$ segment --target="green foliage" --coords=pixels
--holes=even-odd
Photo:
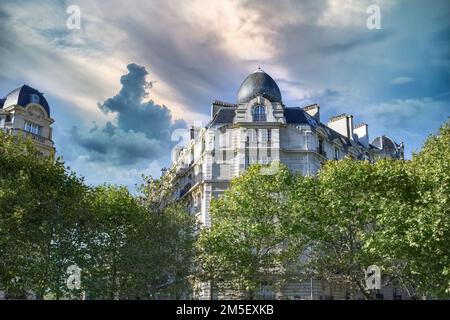
[[[144,260],[141,269],[146,271],[148,298],[152,299],[165,298],[179,299],[192,296],[192,280],[194,272],[193,262],[195,255],[194,243],[196,242],[198,231],[198,222],[194,216],[188,214],[186,210],[186,203],[176,201],[170,197],[172,193],[170,177],[166,175],[159,179],[146,178],[145,183],[141,188],[140,202],[148,211],[152,213],[142,233],[140,242],[149,250],[145,251],[146,255],[150,255],[154,257]]]
[[[438,135],[429,137],[421,152],[413,157],[413,169],[419,180],[420,205],[414,216],[414,226],[408,236],[409,245],[416,249],[412,255],[417,263],[412,267],[410,272],[416,275],[417,284],[426,293],[440,297],[450,298],[450,121],[447,121],[440,130]]]
[[[277,279],[287,277],[289,264],[296,260],[298,251],[300,246],[299,237],[292,232],[292,212],[289,205],[290,190],[293,185],[294,177],[285,166],[280,165],[278,172],[274,175],[266,175],[259,173],[262,167],[258,165],[253,165],[240,177],[233,180],[229,189],[220,197],[211,202],[211,228],[204,228],[201,233],[198,245],[200,252],[199,261],[206,278],[213,280],[216,286],[230,287],[244,292],[248,298],[254,298],[256,290],[261,282],[271,276],[277,275]]]
[[[73,173],[66,169],[63,162],[40,157],[34,148],[32,142],[0,133],[0,289],[5,291],[8,298],[26,298],[32,292],[40,299],[82,298],[84,292],[87,299],[182,298],[189,294],[189,276],[192,270],[193,244],[195,237],[195,223],[193,217],[187,215],[182,204],[171,204],[164,207],[156,205],[155,198],[133,196],[126,188],[110,186],[89,187]],[[75,264],[81,268],[81,289],[69,290],[66,284],[68,267]],[[146,186],[155,194],[161,194],[158,190],[163,184]]]
[[[305,197],[303,193],[304,188],[303,184],[305,180],[299,180],[297,187],[301,190],[297,191],[298,202],[307,204],[311,211],[299,211],[304,233],[309,237],[309,249],[307,253],[309,257],[307,269],[328,282],[341,284],[354,285],[361,293],[366,294],[364,289],[365,285],[363,276],[365,268],[370,265],[374,258],[369,252],[363,249],[365,240],[370,233],[374,231],[370,226],[374,224],[377,212],[376,199],[369,196],[373,180],[373,167],[370,163],[346,159],[339,162],[328,162],[317,175],[315,193]]]
[[[274,175],[261,174],[262,165],[253,165],[241,176],[232,180],[229,190],[211,202],[211,228],[206,227],[199,231],[195,219],[185,211],[186,204],[172,200],[171,177],[167,174],[162,180],[147,178],[139,196],[132,195],[126,188],[107,185],[91,187],[64,166],[62,161],[40,157],[29,140],[0,134],[0,289],[6,291],[8,298],[24,298],[32,292],[40,299],[81,298],[84,292],[89,299],[134,299],[187,298],[191,296],[192,280],[208,281],[221,290],[232,289],[248,298],[258,298],[257,290],[262,281],[272,281],[275,287],[299,277],[312,277],[356,289],[369,300],[373,295],[365,289],[365,268],[374,264],[382,268],[383,283],[403,287],[414,297],[450,298],[450,122],[446,122],[437,134],[426,141],[422,150],[407,161],[385,159],[373,163],[348,159],[327,162],[316,177],[295,176],[282,164]],[[81,289],[68,290],[66,268],[74,263],[82,269]]]
[[[374,298],[365,288],[364,270],[373,263],[381,268],[383,276],[383,284],[403,287],[413,298],[425,297],[450,298],[450,276],[449,272],[450,260],[450,191],[450,131],[448,121],[441,129],[439,135],[431,136],[425,144],[423,150],[410,161],[384,159],[375,164],[347,159],[336,162],[328,162],[320,171],[313,187],[303,179],[297,180],[296,191],[297,202],[302,204],[295,207],[302,232],[309,237],[310,257],[306,270],[318,277],[333,283],[341,284],[356,288],[367,298]]]
[[[385,186],[386,192],[398,192],[390,197],[390,202],[386,204],[379,217],[382,231],[374,237],[371,247],[376,248],[383,254],[383,258],[394,274],[400,281],[409,287],[412,295],[425,297],[450,298],[450,130],[450,122],[446,122],[440,130],[438,135],[430,136],[419,153],[414,155],[411,161],[405,164],[409,180],[395,181],[396,188]],[[396,179],[394,162],[389,168],[384,168],[386,175],[382,182]]]
[[[246,173],[232,182],[230,188],[223,195],[211,203],[211,228],[202,230],[198,245],[201,252],[199,259],[204,278],[216,285],[231,283],[235,289],[246,291],[248,297],[255,297],[254,291],[262,280],[284,279],[289,271],[301,269],[300,277],[312,277],[350,288],[368,299],[374,298],[374,292],[367,291],[365,281],[365,271],[369,265],[379,265],[383,275],[382,284],[403,288],[414,298],[425,297],[450,298],[450,125],[447,121],[436,136],[430,136],[422,150],[409,161],[386,159],[373,163],[348,159],[326,162],[316,177],[291,176],[284,166],[274,177],[260,174],[260,166],[251,166]],[[299,256],[304,264],[295,261]]]
[[[88,292],[89,298],[103,299],[127,298],[126,292],[130,275],[127,269],[128,265],[133,264],[133,257],[128,254],[127,250],[128,246],[132,245],[141,225],[146,222],[146,213],[135,198],[123,187],[116,187],[105,185],[91,189],[87,196],[89,200],[92,217],[90,221],[88,232],[85,238],[86,249],[84,250],[86,258],[80,266],[83,270],[83,287]]]
[[[0,287],[5,289],[10,297],[24,297],[31,291],[35,293],[38,298],[43,298],[50,290],[57,298],[64,294],[64,269],[75,260],[74,254],[79,238],[75,232],[78,222],[84,219],[85,211],[84,195],[86,188],[81,180],[73,174],[66,172],[63,162],[39,157],[31,142],[0,134]],[[77,202],[77,206],[72,205]]]
[[[196,240],[197,228],[197,222],[193,216],[187,214],[185,204],[173,202],[165,207],[163,210],[154,214],[149,226],[152,237],[157,241],[156,245],[150,246],[154,251],[154,256],[152,260],[152,265],[146,269],[152,272],[152,277],[150,295],[151,298],[165,298],[180,299],[192,296],[192,287],[191,278],[193,275],[193,262],[195,254],[194,245]],[[148,239],[149,233],[146,233]]]

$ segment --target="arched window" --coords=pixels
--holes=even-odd
[[[266,121],[266,114],[264,106],[259,105],[255,107],[254,108],[252,113],[253,117],[253,121],[256,122],[262,122]]]
[[[30,103],[32,103],[39,104],[40,102],[40,100],[39,95],[35,94],[30,94]]]

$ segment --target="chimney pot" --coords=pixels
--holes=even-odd
[[[350,139],[353,139],[353,115],[342,114],[341,115],[335,116],[331,118],[330,119],[327,126],[336,131],[342,135]]]
[[[303,107],[303,110],[316,120],[320,122],[320,108],[318,104],[314,104],[310,105]]]

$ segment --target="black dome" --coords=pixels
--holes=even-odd
[[[282,103],[281,93],[275,81],[266,73],[262,69],[258,68],[258,70],[248,76],[241,85],[238,92],[238,103],[247,103],[254,98],[259,95],[263,96],[272,102]]]
[[[25,107],[30,103],[35,102],[41,105],[46,111],[48,116],[50,116],[50,109],[47,101],[41,92],[33,88],[26,85],[24,85],[12,91],[7,95],[5,96],[3,104],[3,108],[13,105],[19,105]],[[34,96],[38,97],[38,101],[34,101],[32,100]]]

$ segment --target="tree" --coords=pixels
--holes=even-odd
[[[25,298],[33,293],[37,298],[80,298],[83,291],[92,299],[133,299],[186,298],[190,296],[192,278],[210,282],[220,290],[230,289],[249,298],[257,298],[259,285],[267,281],[278,287],[285,281],[311,276],[337,284],[352,287],[368,299],[375,297],[365,289],[365,269],[372,264],[379,265],[384,276],[384,284],[401,285],[413,296],[450,298],[450,122],[446,122],[437,135],[429,137],[420,152],[409,161],[384,159],[374,163],[349,159],[327,162],[316,177],[295,176],[283,165],[272,175],[263,174],[261,165],[253,165],[242,175],[232,180],[229,190],[211,203],[212,226],[199,231],[194,217],[186,212],[184,203],[173,198],[170,176],[159,179],[148,178],[139,196],[132,195],[126,188],[107,185],[89,187],[59,159],[55,161],[39,156],[30,140],[0,134],[0,289],[7,292],[7,298]],[[66,268],[74,264],[82,269],[81,290],[68,290]]]
[[[409,183],[404,183],[396,190],[402,190],[401,194],[410,196],[397,198],[397,200],[385,205],[381,213],[379,219],[382,224],[382,232],[377,234],[370,246],[383,254],[383,260],[397,266],[396,271],[397,276],[413,296],[445,298],[450,298],[450,162],[450,124],[448,120],[441,128],[438,135],[430,136],[419,153],[413,155],[412,159],[407,165],[408,174],[411,178]],[[393,172],[393,166],[389,166],[388,171]],[[386,179],[380,182],[385,183]]]
[[[303,253],[307,256],[305,273],[333,284],[338,284],[350,287],[357,290],[366,298],[370,298],[370,294],[365,290],[365,271],[368,266],[379,263],[377,255],[365,248],[366,239],[376,230],[376,218],[379,210],[376,197],[371,193],[374,179],[374,169],[372,164],[366,161],[356,161],[349,158],[341,161],[331,161],[326,163],[319,172],[317,178],[307,179],[298,179],[295,189],[297,224],[298,229],[308,237],[308,250]]]
[[[128,253],[127,249],[133,245],[140,230],[148,218],[148,214],[133,195],[124,187],[117,187],[109,185],[102,185],[92,189],[88,195],[92,217],[89,226],[88,232],[85,237],[86,245],[85,255],[86,259],[80,266],[83,271],[83,289],[88,293],[88,298],[97,299],[135,298],[129,288],[134,286],[131,282],[132,276],[129,272],[130,265],[134,263],[135,256]]]
[[[192,293],[192,279],[194,275],[194,262],[195,250],[194,246],[198,233],[198,223],[195,218],[187,212],[185,203],[171,198],[170,183],[166,175],[158,179],[146,178],[145,183],[141,188],[141,194],[140,199],[142,204],[151,214],[140,235],[140,240],[136,242],[146,249],[140,256],[140,261],[133,267],[141,270],[141,274],[145,274],[145,282],[146,297],[151,299],[166,298],[177,299],[190,297]],[[133,249],[138,251],[138,246]]]
[[[86,188],[81,180],[65,168],[64,162],[41,157],[36,151],[31,141],[16,137],[5,135],[0,131],[0,287],[6,291],[8,297],[26,297],[32,293],[41,299],[50,292],[57,298],[67,293],[65,285],[66,269],[76,258],[78,237],[76,231],[80,222],[84,219],[84,195]],[[77,206],[72,205],[77,202]]]
[[[232,180],[230,188],[221,196],[211,202],[211,228],[203,228],[200,235],[198,246],[200,252],[198,260],[203,274],[203,280],[212,280],[214,285],[223,290],[230,288],[244,293],[246,297],[251,299],[258,297],[257,290],[262,281],[269,281],[280,282],[288,278],[291,264],[297,261],[299,249],[301,245],[298,235],[293,234],[292,225],[292,217],[289,205],[290,190],[294,182],[294,177],[284,165],[280,165],[278,171],[273,175],[267,175],[261,174],[261,165],[256,164],[249,167],[247,171],[241,176]]]
[[[374,163],[347,158],[340,161],[329,162],[320,170],[312,189],[302,181],[298,180],[296,191],[297,202],[302,204],[296,207],[301,229],[309,239],[309,257],[306,270],[309,274],[333,284],[337,284],[354,290],[367,299],[375,298],[374,292],[367,290],[365,280],[365,271],[371,264],[380,267],[383,276],[382,285],[401,286],[409,290],[412,284],[404,269],[405,261],[401,255],[393,254],[392,247],[401,251],[402,244],[399,239],[407,230],[408,217],[413,211],[418,194],[416,188],[416,177],[410,173],[408,161],[384,159]]]
[[[107,185],[89,187],[63,164],[61,159],[55,160],[41,157],[35,149],[32,141],[0,133],[0,289],[6,292],[8,298],[26,298],[33,294],[39,299],[81,298],[83,291],[88,299],[181,298],[188,294],[189,276],[192,271],[193,244],[195,237],[195,219],[186,213],[182,204],[161,202],[159,189],[167,190],[167,184],[149,185],[150,195],[138,197],[131,194],[126,188]],[[68,277],[67,268],[73,264],[81,268],[81,289],[71,289],[65,284]]]
[[[450,205],[450,131],[448,121],[441,129],[439,134],[428,139],[422,150],[409,161],[386,159],[372,163],[349,159],[325,163],[314,182],[307,179],[297,179],[294,208],[297,216],[296,224],[299,231],[307,236],[309,241],[309,257],[306,270],[314,276],[332,283],[357,288],[362,295],[368,299],[375,297],[365,288],[365,269],[372,264],[380,267],[383,275],[383,285],[400,286],[412,297],[429,297],[448,298],[450,294],[450,275],[449,270],[450,260]]]

